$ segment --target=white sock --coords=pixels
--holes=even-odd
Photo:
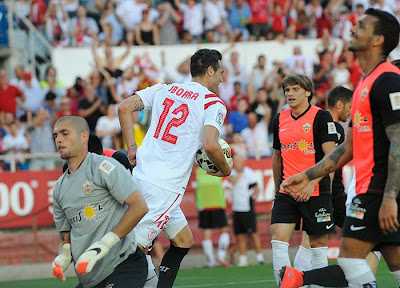
[[[258,253],[256,256],[256,259],[258,263],[264,263],[265,262],[264,257],[262,253]]]
[[[238,266],[241,267],[248,266],[248,262],[247,257],[246,255],[239,255],[238,262]]]
[[[380,251],[373,251],[376,256],[378,260],[379,262],[381,258],[381,254],[382,255]]]
[[[312,269],[311,266],[311,258],[312,260],[311,250],[304,247],[300,245],[298,250],[294,259],[294,263],[293,264],[295,269],[299,270],[300,271],[308,271]]]
[[[392,275],[394,276],[400,286],[400,270],[395,271],[391,272]]]
[[[371,287],[376,287],[376,281],[375,277],[367,263],[365,259],[349,258],[338,258],[338,264],[342,269],[349,284],[348,288],[357,288],[362,287],[366,284],[371,284]]]
[[[272,244],[273,262],[274,275],[277,285],[279,282],[279,270],[284,266],[289,266],[291,265],[289,256],[288,251],[289,243],[281,241],[276,240],[272,240],[271,243]]]
[[[311,268],[314,269],[322,268],[328,266],[328,261],[327,254],[328,248],[326,245],[325,247],[311,248],[310,247],[311,253]],[[316,285],[311,285],[312,288],[316,288],[320,287],[322,288],[322,286]]]
[[[148,273],[147,280],[145,284],[144,288],[156,288],[158,284],[158,276],[155,269],[152,259],[150,255],[146,255],[146,259],[148,263]]]
[[[230,244],[230,234],[226,232],[225,232],[220,235],[218,243],[218,258],[221,259],[225,259],[226,254]]]
[[[204,240],[203,239],[202,244],[203,249],[208,261],[208,265],[211,267],[214,267],[216,264],[216,262],[213,249],[213,245],[212,240]]]

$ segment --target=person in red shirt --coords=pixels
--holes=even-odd
[[[24,93],[17,87],[9,84],[9,78],[8,73],[4,70],[0,70],[0,113],[5,112],[9,112],[16,116],[17,106],[18,102],[23,103],[25,99]]]
[[[304,197],[302,190],[310,180],[318,179],[338,169],[352,160],[355,168],[356,180],[356,195],[353,199],[346,216],[338,261],[338,265],[328,266],[320,273],[335,274],[335,279],[348,282],[348,287],[376,287],[376,278],[364,258],[371,250],[379,250],[384,257],[392,274],[400,286],[400,246],[399,215],[400,200],[398,196],[400,189],[400,89],[400,69],[386,60],[387,56],[399,43],[400,26],[395,16],[382,10],[369,8],[365,14],[351,30],[351,37],[349,48],[358,59],[365,76],[359,82],[353,92],[351,120],[345,141],[320,162],[303,172],[286,179],[280,188],[295,198]],[[303,286],[302,273],[290,267],[282,267],[281,278],[288,282],[280,288]]]

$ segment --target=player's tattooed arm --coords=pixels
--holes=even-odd
[[[396,199],[400,190],[400,180],[399,182],[400,176],[400,123],[397,123],[386,127],[385,131],[387,136],[390,141],[390,146],[388,160],[388,174],[384,194],[384,198],[389,198]]]
[[[305,172],[308,178],[311,180],[315,179],[319,177],[324,176],[336,170],[340,160],[344,154],[345,154],[346,150],[343,144],[342,144],[335,149],[322,160],[312,167]]]
[[[141,99],[138,95],[133,95],[135,96],[131,97],[131,101],[134,108],[134,111],[140,111],[144,109],[145,108],[144,105],[143,101]]]

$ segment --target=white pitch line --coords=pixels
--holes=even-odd
[[[216,286],[220,287],[221,286],[225,286],[241,284],[251,284],[260,283],[275,282],[275,280],[259,280],[257,281],[236,282],[220,283],[209,284],[191,285],[178,286],[174,286],[174,287],[179,288],[186,288],[203,287],[211,287]]]

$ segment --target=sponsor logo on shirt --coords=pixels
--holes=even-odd
[[[399,110],[400,108],[400,92],[394,92],[389,94],[391,106],[392,108],[392,110]]]
[[[216,121],[220,126],[221,128],[223,125],[225,116],[222,110],[220,109],[219,109],[217,114]]]
[[[307,141],[302,139],[303,140],[301,140],[297,142],[293,142],[289,144],[281,144],[281,150],[294,150],[298,149],[302,152],[306,154],[312,154],[316,152],[314,148],[314,143],[312,142],[308,143]]]
[[[354,115],[353,122],[354,126],[357,130],[359,132],[366,132],[371,131],[371,127],[369,126],[368,125],[369,121],[366,115],[362,115],[359,111],[356,111]]]
[[[84,219],[90,221],[92,220],[99,221],[103,219],[108,215],[108,211],[104,211],[104,207],[100,204],[87,204],[80,210],[71,218],[70,217],[69,221],[72,227],[73,226],[78,223],[83,221],[82,220]]]
[[[306,134],[307,133],[309,132],[311,128],[311,124],[307,123],[303,125],[303,130]]]
[[[326,123],[328,124],[328,134],[337,134],[337,131],[334,123],[332,122],[331,122]]]
[[[324,208],[320,208],[315,214],[315,218],[317,219],[317,223],[328,222],[332,221],[331,220],[331,213],[327,212],[328,211]]]
[[[110,175],[111,172],[115,169],[115,165],[111,163],[111,162],[107,160],[103,160],[100,165],[99,167],[99,171],[100,170],[104,172],[108,175]]]

